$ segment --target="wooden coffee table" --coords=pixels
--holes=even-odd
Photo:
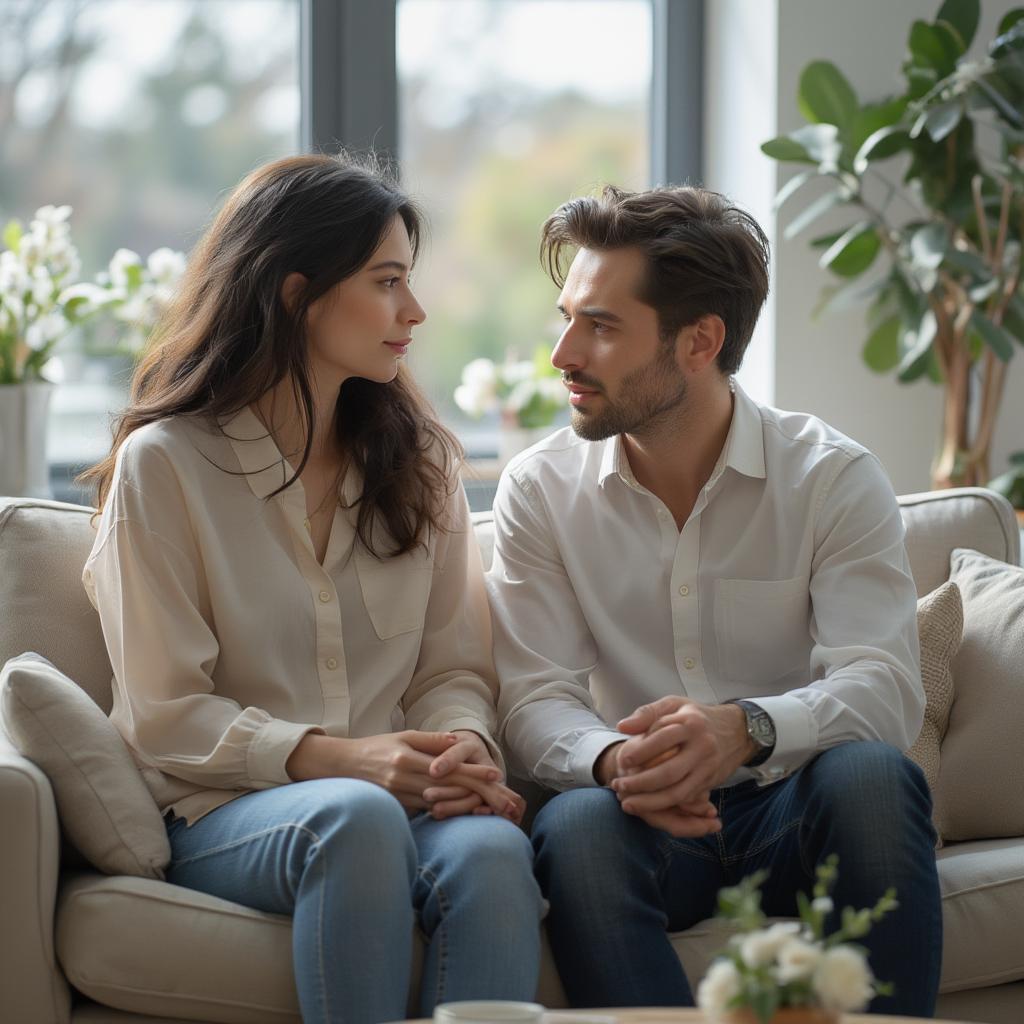
[[[604,1008],[569,1010],[550,1010],[545,1013],[546,1020],[554,1024],[588,1024],[588,1018],[606,1017],[614,1018],[617,1024],[707,1024],[707,1019],[699,1009],[666,1007],[662,1008]],[[910,1024],[924,1020],[924,1018],[885,1015],[843,1014],[841,1020],[842,1024]],[[937,1017],[932,1024],[971,1024],[966,1022]],[[429,1019],[417,1019],[402,1024],[433,1024]]]
[[[560,1018],[566,1024],[583,1023],[588,1015],[614,1017],[618,1024],[706,1024],[707,1019],[699,1009],[677,1008],[665,1008],[635,1009],[626,1008],[612,1009],[566,1010],[549,1011],[545,1016],[554,1024],[558,1024]],[[842,1024],[907,1024],[914,1021],[920,1022],[923,1018],[858,1014],[846,1014],[841,1017]],[[934,1024],[969,1024],[944,1019],[936,1020]]]

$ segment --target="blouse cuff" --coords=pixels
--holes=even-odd
[[[286,762],[301,740],[309,733],[327,734],[320,726],[299,724],[272,718],[259,727],[249,744],[246,757],[246,766],[250,779],[256,784],[286,784],[293,781],[286,771]]]

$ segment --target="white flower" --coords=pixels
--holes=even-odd
[[[517,384],[532,379],[535,374],[535,367],[532,361],[510,361],[503,364],[500,371],[501,376],[506,384],[513,387]]]
[[[786,984],[792,981],[809,977],[821,959],[823,953],[819,945],[807,942],[797,937],[791,937],[779,947],[777,955],[778,968],[777,975],[779,983]]]
[[[186,259],[183,253],[171,249],[167,247],[161,247],[154,251],[147,260],[147,269],[155,282],[173,287],[180,279],[186,269]]]
[[[513,387],[503,403],[506,409],[517,413],[526,407],[534,397],[537,391],[536,381],[526,379],[518,381]]]
[[[827,896],[821,896],[814,899],[811,904],[813,910],[823,914],[829,914],[834,908],[833,900]]]
[[[89,282],[81,282],[64,288],[59,294],[58,302],[63,306],[74,300],[79,299],[85,300],[78,308],[76,312],[80,315],[85,315],[94,311],[104,304],[108,298],[107,290]]]
[[[736,967],[730,960],[718,960],[713,963],[697,988],[697,1002],[699,1007],[715,1021],[728,1011],[730,1001],[741,992],[741,977]]]
[[[39,351],[45,348],[63,334],[67,326],[66,322],[60,314],[51,313],[35,320],[27,326],[25,333],[25,341],[29,348],[35,351]]]
[[[768,964],[774,959],[779,949],[794,936],[799,927],[798,922],[779,922],[766,929],[752,931],[740,938],[740,954],[746,964],[752,968]]]
[[[467,364],[463,369],[461,377],[462,383],[471,387],[489,388],[493,390],[497,382],[497,370],[492,360],[484,358],[478,358]]]
[[[454,399],[458,407],[470,416],[479,417],[492,408],[494,403],[493,395],[481,388],[465,384],[455,388]]]
[[[0,294],[13,294],[19,296],[28,289],[30,279],[25,267],[19,259],[16,253],[9,251],[0,252]]]
[[[69,205],[56,206],[52,205],[47,205],[38,209],[35,214],[35,220],[39,221],[48,226],[55,226],[63,223],[67,221],[72,211],[72,207]]]
[[[873,996],[872,975],[864,954],[849,946],[839,945],[825,952],[818,963],[811,985],[825,1008],[847,1012],[859,1011],[865,1007]]]
[[[128,286],[128,279],[127,270],[131,267],[142,267],[142,261],[138,254],[131,250],[124,248],[119,248],[110,261],[108,269],[111,281],[115,288],[125,290]]]
[[[54,282],[47,268],[39,264],[32,271],[32,298],[41,307],[49,305],[52,301],[54,289]]]

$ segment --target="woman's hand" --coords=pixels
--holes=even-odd
[[[497,813],[519,824],[525,809],[525,803],[519,795],[497,780],[487,784],[488,793],[483,792],[480,787],[468,787],[458,783],[458,772],[469,767],[480,766],[498,770],[482,737],[470,730],[455,730],[458,741],[436,757],[430,765],[429,773],[438,782],[424,791],[424,797],[431,806],[431,814],[438,820],[469,813],[480,814]],[[495,806],[496,800],[505,804],[503,810]]]
[[[459,745],[460,737],[452,733],[433,733],[408,730],[401,732],[351,739],[309,734],[295,747],[286,764],[286,771],[293,780],[333,777],[361,778],[379,785],[391,792],[407,810],[419,811],[431,807],[423,792],[435,784],[436,778],[429,773],[430,766],[438,757]],[[522,800],[500,783],[501,773],[488,756],[487,763],[464,761],[454,764],[445,776],[445,786],[460,789],[460,799],[471,793],[478,798],[478,806],[507,817],[521,811]]]

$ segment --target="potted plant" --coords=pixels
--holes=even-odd
[[[911,24],[903,69],[905,87],[896,94],[861,101],[839,69],[827,61],[815,61],[802,70],[798,104],[807,124],[792,133],[766,141],[761,148],[770,158],[805,166],[778,192],[777,206],[817,185],[817,196],[789,222],[783,237],[794,238],[831,210],[849,214],[849,223],[810,242],[821,251],[820,264],[839,278],[826,297],[825,308],[866,306],[867,330],[862,358],[872,370],[894,374],[904,384],[925,377],[944,388],[942,441],[932,466],[933,486],[982,485],[988,480],[991,442],[1003,394],[1007,363],[1024,339],[1021,256],[1024,227],[1024,8],[1006,14],[981,60],[966,59],[980,19],[980,0],[945,0],[933,21],[916,20]]]
[[[551,364],[548,350],[540,345],[529,360],[518,359],[514,353],[508,353],[503,363],[496,363],[486,358],[474,359],[462,369],[461,382],[454,392],[455,402],[462,411],[475,418],[496,410],[500,415],[499,462],[503,465],[510,458],[547,434],[559,411],[565,407],[565,393],[559,373]]]
[[[766,926],[759,890],[768,874],[762,870],[745,877],[739,885],[722,889],[718,895],[719,915],[736,929],[725,951],[712,964],[697,990],[697,1003],[714,1024],[839,1024],[841,1013],[862,1010],[875,994],[891,994],[891,986],[875,980],[868,964],[866,951],[855,941],[868,933],[872,925],[897,906],[894,890],[887,890],[874,907],[857,911],[847,907],[842,911],[840,927],[826,936],[824,923],[834,909],[830,893],[838,877],[838,857],[833,854],[818,866],[811,898],[802,892],[797,895],[799,921],[785,921]]]
[[[93,282],[75,282],[81,266],[70,233],[71,206],[47,206],[39,208],[26,229],[16,219],[7,224],[1,237],[6,250],[0,252],[0,495],[49,496],[46,448],[48,414],[53,385],[45,375],[56,345],[70,331],[104,310],[120,321],[117,347],[136,355],[184,270],[184,256],[168,249],[156,250],[145,264],[130,250],[118,250],[106,271]]]

